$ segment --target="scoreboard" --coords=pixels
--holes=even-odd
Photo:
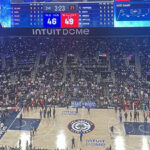
[[[48,27],[52,28],[56,27],[61,28],[68,28],[89,27],[102,27],[106,26],[111,27],[113,26],[113,17],[114,19],[113,12],[113,2],[102,2],[100,3],[40,3],[20,4],[13,4],[11,9],[11,15],[12,17],[11,22],[11,26],[14,27],[33,27],[31,26],[38,27],[44,27],[48,28]]]
[[[32,28],[79,28],[108,27],[150,27],[150,0],[78,0],[64,0],[61,2],[58,0],[0,0],[0,23],[6,27],[15,27],[19,28],[23,27]]]

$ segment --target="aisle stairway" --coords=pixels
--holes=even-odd
[[[6,67],[6,63],[5,58],[3,54],[1,54],[2,64],[2,69],[5,69]]]
[[[139,78],[141,78],[141,67],[140,58],[138,53],[135,54],[135,59],[136,71]]]
[[[67,66],[66,68],[67,59],[67,55],[66,53],[63,61],[63,68],[64,70],[62,83],[63,82],[67,81],[66,80]]]

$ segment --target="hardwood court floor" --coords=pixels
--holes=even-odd
[[[42,119],[35,135],[33,138],[33,147],[39,148],[56,149],[56,148],[63,149],[68,148],[68,150],[71,150],[71,140],[73,136],[75,139],[75,146],[74,150],[105,150],[111,143],[112,147],[112,150],[150,150],[149,142],[150,136],[138,135],[126,135],[123,123],[119,123],[119,113],[116,114],[113,110],[92,109],[89,115],[87,109],[79,109],[78,115],[72,115],[62,114],[62,112],[67,111],[76,111],[72,108],[67,109],[65,108],[56,108],[56,119],[51,118],[51,119],[45,118],[47,119]],[[25,149],[26,141],[30,141],[30,132],[21,130],[7,130],[7,132],[0,141],[0,145],[17,146],[20,138],[22,141],[21,146],[22,144],[22,149]],[[72,121],[78,119],[85,119],[93,122],[95,126],[94,130],[86,134],[83,134],[83,139],[81,143],[79,134],[71,132],[68,128],[68,124]],[[40,119],[40,112],[39,114],[40,109],[36,109],[38,110],[33,110],[29,112],[23,112],[23,118],[27,118]],[[90,140],[99,140],[100,143],[104,141],[105,145],[95,145],[94,146],[95,141],[90,141]],[[112,136],[110,133],[110,128],[113,124],[114,128],[114,133]],[[142,112],[140,112],[141,123],[143,117]],[[91,143],[87,143],[88,140]],[[90,145],[92,142],[94,145]]]

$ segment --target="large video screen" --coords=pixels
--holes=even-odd
[[[88,27],[86,28],[103,27],[150,27],[150,0],[102,0],[96,1],[98,0],[71,0],[73,1],[67,0],[0,0],[0,23],[2,27],[29,28],[83,28]]]

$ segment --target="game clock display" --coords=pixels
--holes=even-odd
[[[43,17],[44,25],[44,27],[51,28],[51,27],[66,28],[78,28],[79,26],[79,14],[77,13],[45,13]]]

